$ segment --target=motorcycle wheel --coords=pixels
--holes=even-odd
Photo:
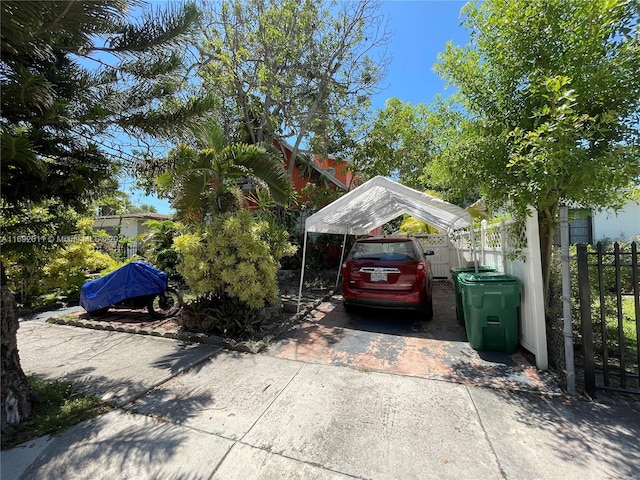
[[[170,286],[166,291],[160,294],[156,295],[148,302],[147,307],[149,313],[156,318],[165,318],[170,317],[178,313],[182,307],[183,301],[180,291]]]

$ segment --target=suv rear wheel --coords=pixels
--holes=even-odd
[[[432,298],[430,295],[422,306],[420,307],[419,312],[420,316],[422,316],[426,318],[426,320],[431,320],[433,317],[433,307]]]

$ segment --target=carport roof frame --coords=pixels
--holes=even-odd
[[[300,311],[306,259],[307,236],[309,232],[348,235],[365,235],[374,229],[401,215],[406,213],[418,218],[450,235],[456,230],[470,226],[470,231],[474,262],[477,271],[477,262],[475,249],[474,232],[471,214],[462,208],[413,189],[381,176],[377,176],[341,197],[306,219],[303,244],[303,255],[298,297],[297,311]],[[346,241],[343,243],[340,265],[344,257]],[[339,279],[340,271],[339,265],[336,287]]]
[[[306,219],[304,232],[359,235],[365,235],[374,229],[405,213],[420,219],[450,235],[456,230],[473,225],[471,215],[464,209],[381,176],[376,176],[338,199]]]

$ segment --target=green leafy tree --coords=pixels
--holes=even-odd
[[[435,161],[428,168],[427,175],[460,190],[478,190],[491,207],[506,208],[519,217],[525,217],[529,204],[537,210],[541,231],[542,265],[546,289],[549,277],[552,241],[557,224],[557,212],[561,202],[573,202],[588,208],[617,207],[621,205],[620,190],[638,183],[640,175],[639,149],[640,83],[639,3],[635,1],[588,2],[580,0],[487,0],[465,5],[463,25],[469,30],[471,41],[465,47],[448,44],[436,67],[441,76],[457,89],[459,102],[451,104],[440,129],[444,141]]]
[[[157,213],[157,209],[154,205],[143,203],[134,203],[126,192],[119,190],[102,196],[96,203],[95,210],[99,216],[108,215],[120,215],[134,213]]]
[[[421,179],[425,163],[429,161],[432,155],[429,130],[430,112],[428,107],[423,104],[413,105],[407,102],[403,102],[396,98],[391,98],[385,103],[385,108],[376,112],[376,117],[364,136],[364,140],[357,146],[354,158],[354,169],[367,178],[371,178],[377,175],[397,177],[400,182],[413,188],[419,188],[423,185]]]
[[[346,2],[303,0],[233,0],[211,3],[204,42],[200,47],[203,81],[222,101],[220,110],[225,132],[231,136],[240,135],[233,140],[256,145],[267,144],[274,138],[296,137],[289,169],[290,177],[302,142],[327,150],[342,144],[348,132],[348,125],[361,115],[385,70],[387,59],[381,48],[388,40],[385,18],[378,12],[378,0],[357,0]]]
[[[130,8],[138,4],[134,0],[90,1],[7,1],[0,2],[1,70],[2,107],[0,129],[0,180],[3,224],[12,227],[12,234],[23,234],[39,228],[39,222],[32,223],[34,208],[46,209],[45,215],[54,214],[51,222],[63,220],[62,212],[72,207],[76,212],[85,212],[94,200],[114,188],[116,168],[128,158],[120,146],[124,134],[149,141],[156,138],[166,139],[208,112],[214,103],[211,97],[181,94],[189,92],[182,57],[188,46],[189,35],[197,30],[200,14],[192,4],[176,5],[161,11],[143,13],[140,21],[132,22],[127,15]],[[3,265],[2,280],[2,362],[1,429],[29,417],[30,407],[25,378],[19,364],[16,340],[15,300],[7,288]],[[62,223],[47,227],[59,234]],[[2,252],[13,250],[13,243],[5,243]]]
[[[176,209],[178,218],[186,223],[195,223],[203,221],[207,213],[216,214],[240,209],[242,200],[238,187],[246,182],[252,182],[266,189],[274,201],[285,205],[290,199],[292,194],[291,183],[285,172],[281,157],[275,152],[254,145],[242,144],[228,145],[220,128],[212,123],[196,132],[198,149],[182,143],[172,151],[164,161],[166,171],[157,180],[161,193],[172,199],[172,206]]]

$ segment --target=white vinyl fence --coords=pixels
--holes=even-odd
[[[476,253],[479,264],[493,266],[499,271],[519,278],[523,285],[522,300],[520,310],[520,344],[535,355],[537,367],[543,370],[548,369],[548,362],[542,276],[539,237],[539,229],[536,212],[532,211],[524,225],[509,221],[489,225],[484,220],[481,229],[475,231]],[[469,231],[461,231],[452,239],[449,262],[451,266],[462,266],[473,263],[473,249],[471,244]]]
[[[430,250],[435,253],[429,257],[434,278],[450,278],[449,264],[450,262],[450,243],[449,236],[445,234],[421,234],[417,235],[411,235],[418,240],[425,251]]]

